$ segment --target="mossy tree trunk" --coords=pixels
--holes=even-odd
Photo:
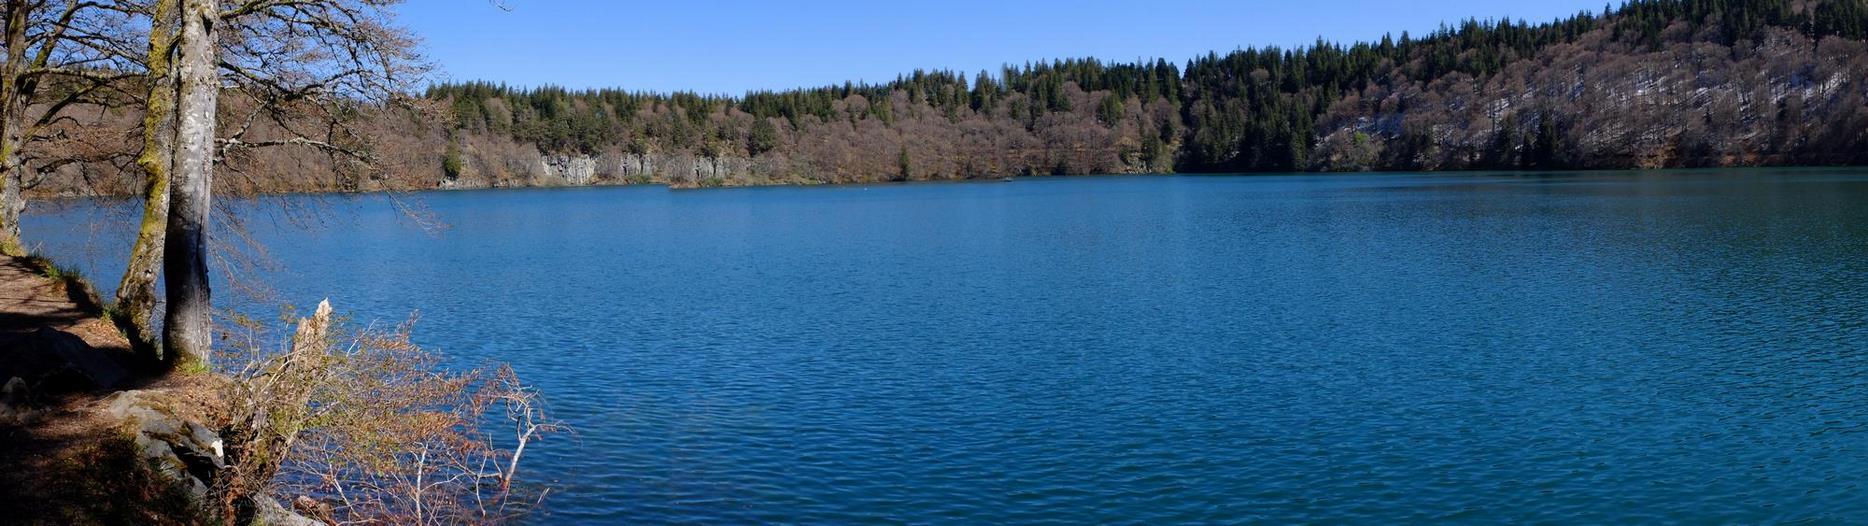
[[[5,63],[0,66],[0,253],[11,255],[23,255],[20,239],[19,219],[24,206],[20,187],[23,182],[22,172],[25,166],[23,159],[24,132],[27,106],[26,99],[27,34],[30,29],[32,4],[24,0],[6,0],[4,4],[5,28]]]
[[[162,260],[169,208],[170,180],[174,159],[173,148],[175,133],[177,86],[173,64],[179,9],[178,0],[157,0],[151,11],[153,17],[149,39],[146,112],[143,125],[144,143],[136,162],[145,177],[143,213],[127,266],[116,293],[116,313],[140,351],[160,359],[156,354],[158,337],[153,316],[156,299],[156,281]]]

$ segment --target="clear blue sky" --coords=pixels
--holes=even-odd
[[[399,9],[400,21],[422,37],[424,53],[439,65],[441,79],[490,80],[525,86],[556,84],[574,88],[607,87],[662,91],[683,90],[740,95],[748,90],[839,84],[846,80],[886,81],[916,68],[957,70],[970,74],[1028,60],[1074,57],[1126,60],[1160,57],[1178,63],[1205,53],[1253,46],[1306,44],[1319,37],[1342,42],[1375,39],[1387,32],[1423,33],[1468,17],[1545,21],[1585,10],[1600,11],[1604,0],[1545,0],[1514,2],[1474,0],[1412,1],[1405,0],[1215,1],[1169,0],[1122,2],[1091,0],[945,0],[918,2],[819,0],[740,1],[504,0],[506,11],[487,0],[411,0]]]

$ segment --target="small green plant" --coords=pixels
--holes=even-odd
[[[35,252],[29,252],[24,255],[18,257],[19,262],[33,272],[49,279],[58,279],[62,271],[48,258]]]
[[[463,155],[458,144],[450,142],[443,158],[442,168],[447,178],[452,179],[456,179],[463,173],[464,165]]]
[[[186,375],[201,375],[209,373],[210,369],[204,361],[197,359],[188,359],[176,365],[173,371]]]

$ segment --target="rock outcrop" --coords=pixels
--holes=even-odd
[[[227,469],[222,439],[202,424],[177,416],[160,392],[133,390],[117,393],[104,400],[104,413],[117,420],[130,432],[137,449],[143,458],[159,475],[184,486],[195,499],[205,502],[213,482],[221,471]]]
[[[560,181],[565,185],[579,186],[590,185],[596,178],[598,164],[597,159],[590,156],[554,155],[545,155],[540,157],[540,170],[543,176],[551,180]]]
[[[219,435],[205,425],[179,413],[171,393],[158,390],[131,390],[117,393],[103,400],[101,411],[129,432],[139,458],[163,479],[181,486],[198,507],[211,505],[213,484],[230,469],[226,461],[225,443]],[[327,523],[304,516],[269,497],[261,496],[254,500],[254,524],[270,526],[321,526]]]

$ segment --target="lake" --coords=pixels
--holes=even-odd
[[[425,231],[381,197],[298,197],[233,204],[283,269],[255,275],[302,309],[325,297],[359,321],[397,322],[420,310],[415,339],[464,364],[509,361],[577,431],[535,446],[526,476],[559,484],[547,523],[1339,523],[1448,522],[1839,523],[1868,519],[1868,169],[1511,173],[1036,178],[1005,182],[690,190],[643,187],[419,193],[397,199],[450,227]],[[128,238],[120,204],[76,201],[36,207],[26,221],[26,239],[114,285]],[[229,304],[261,315],[279,309],[221,288]]]

